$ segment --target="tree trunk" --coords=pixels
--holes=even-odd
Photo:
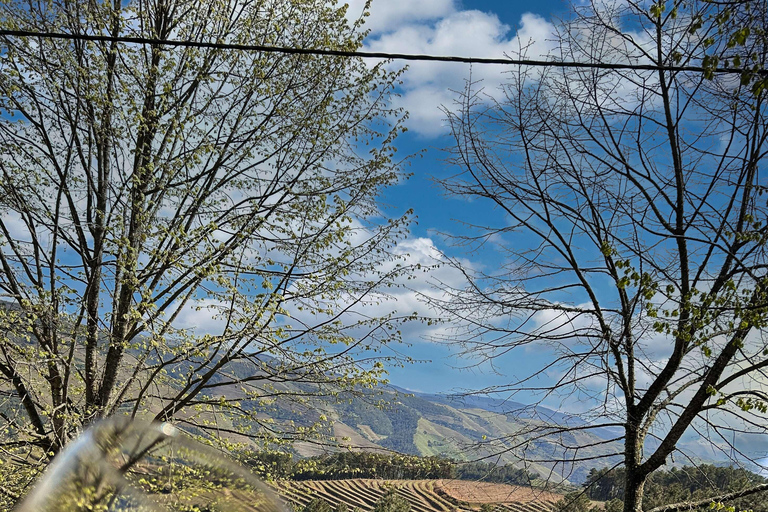
[[[626,472],[624,502],[624,507],[623,512],[642,512],[642,505],[646,476],[627,470]]]
[[[642,502],[645,482],[648,472],[641,471],[642,453],[644,438],[641,432],[639,419],[642,415],[628,397],[627,416],[632,419],[625,424],[625,454],[624,508],[622,512],[642,512]],[[629,383],[634,389],[634,378]]]

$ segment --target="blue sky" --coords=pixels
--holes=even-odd
[[[462,248],[454,247],[444,235],[466,232],[465,223],[494,223],[506,220],[482,202],[446,196],[433,181],[457,172],[445,163],[447,153],[443,150],[452,144],[441,107],[450,107],[466,79],[480,80],[487,91],[495,91],[504,80],[505,66],[428,62],[396,62],[391,63],[394,70],[408,65],[393,105],[409,111],[408,132],[396,141],[399,157],[411,156],[405,171],[412,174],[410,179],[390,188],[382,199],[384,216],[396,218],[413,208],[416,222],[410,226],[410,235],[396,248],[411,263],[433,265],[444,254],[462,260],[466,266],[481,269],[497,268],[501,257],[491,249],[469,254]],[[364,50],[404,53],[502,58],[526,45],[528,58],[544,58],[552,48],[553,21],[569,14],[569,4],[561,0],[543,0],[536,3],[494,0],[374,0],[366,25],[370,31]],[[401,329],[408,346],[391,345],[389,349],[422,362],[402,368],[390,367],[390,382],[411,390],[432,393],[447,393],[507,384],[516,376],[525,376],[530,369],[541,367],[553,357],[543,350],[518,352],[496,361],[496,373],[488,365],[461,370],[476,362],[455,358],[455,349],[429,340],[452,329],[449,323],[433,326],[412,321]],[[434,285],[437,281],[462,289],[466,282],[457,271],[444,267],[428,274],[419,274],[418,279],[403,282],[408,288],[386,290],[392,297],[366,310],[369,316],[382,316],[393,311],[405,316],[417,312],[425,316],[438,315],[419,300],[420,294],[440,296]],[[201,315],[190,305],[177,318],[180,327],[194,328],[199,332],[218,332],[220,320]],[[338,0],[349,4],[348,17],[356,20],[363,11],[365,0]],[[534,395],[516,395],[515,400],[528,403],[537,400]],[[560,409],[570,407],[549,399],[544,405]]]
[[[443,150],[454,142],[447,132],[441,106],[450,107],[456,95],[451,90],[461,89],[471,70],[473,80],[480,79],[487,91],[494,91],[504,80],[504,67],[412,62],[405,73],[397,104],[410,111],[409,130],[397,143],[401,155],[417,154],[409,168],[412,178],[391,189],[383,201],[391,206],[387,213],[395,216],[412,207],[418,220],[411,228],[410,238],[401,244],[401,250],[409,252],[411,261],[429,264],[442,252],[475,268],[497,269],[501,258],[489,243],[482,251],[470,253],[451,244],[442,233],[462,233],[464,222],[492,225],[504,222],[504,218],[488,204],[445,195],[433,181],[454,174],[458,170],[446,164],[447,153]],[[526,45],[528,58],[542,58],[553,48],[552,34],[558,18],[567,17],[570,3],[558,0],[541,0],[537,2],[490,0],[375,0],[367,26],[372,30],[365,49],[379,51],[500,58]],[[544,367],[554,356],[545,349],[520,349],[494,361],[496,371],[487,365],[461,370],[474,362],[456,358],[449,347],[428,341],[429,337],[444,333],[451,325],[433,327],[416,324],[404,328],[404,339],[412,344],[408,347],[395,347],[411,357],[429,361],[390,370],[390,382],[408,389],[431,393],[447,393],[510,383],[515,376],[525,377],[533,370]],[[394,300],[382,306],[398,308],[403,314],[415,310],[430,314],[417,302],[418,293],[435,294],[428,281],[440,281],[461,287],[461,275],[444,268],[409,284],[414,290],[399,290]],[[546,406],[577,413],[590,407],[572,395],[566,404],[551,396],[542,403]],[[351,13],[360,12],[365,0],[348,0]],[[530,403],[541,398],[534,395],[517,394],[514,400]],[[757,440],[744,438],[739,441],[749,446]],[[692,433],[685,438],[698,442],[698,434]],[[541,323],[547,319],[544,311]]]
[[[395,216],[410,208],[414,209],[418,221],[411,226],[411,238],[402,245],[414,259],[429,264],[436,249],[480,267],[493,265],[499,257],[490,250],[469,254],[451,245],[440,233],[457,233],[463,230],[461,222],[482,222],[490,218],[497,220],[499,215],[480,202],[447,197],[433,181],[454,172],[444,161],[447,155],[442,149],[451,145],[440,106],[450,106],[455,95],[450,91],[460,88],[472,72],[473,79],[481,78],[486,89],[494,89],[503,79],[503,66],[471,66],[462,64],[410,62],[403,78],[404,82],[398,104],[409,111],[408,132],[397,142],[400,156],[416,154],[408,169],[413,175],[409,180],[390,190],[383,201],[390,206],[386,213]],[[529,51],[535,56],[545,54],[550,46],[551,21],[567,13],[568,4],[559,0],[545,0],[534,3],[517,1],[485,0],[379,0],[374,3],[366,25],[372,30],[365,47],[370,50],[395,52],[490,57],[504,57],[505,52],[513,52],[521,45],[532,43]],[[412,357],[430,361],[391,370],[390,377],[393,383],[409,389],[434,393],[508,383],[510,377],[546,359],[548,354],[531,352],[514,355],[498,362],[502,375],[494,374],[488,366],[466,370],[456,369],[471,363],[452,356],[449,348],[425,340],[446,325],[436,329],[416,324],[405,328],[405,338],[412,346],[397,348]],[[402,312],[416,304],[413,294],[403,291],[398,294],[396,303]],[[433,277],[457,284],[460,278],[444,269]],[[350,0],[350,14],[360,13],[364,0]],[[428,283],[423,281],[416,287],[422,292],[427,291]],[[518,396],[523,401],[534,398]]]

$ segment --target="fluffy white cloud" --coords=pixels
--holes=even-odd
[[[214,335],[222,335],[227,323],[226,318],[219,315],[220,310],[228,306],[221,301],[208,298],[203,298],[198,300],[189,302],[181,309],[179,314],[176,318],[174,325],[178,328],[183,329],[187,329],[197,335],[209,334]]]
[[[450,107],[455,98],[455,94],[450,90],[438,85],[425,85],[408,91],[396,100],[396,106],[409,111],[408,129],[426,137],[436,137],[448,132],[446,115],[442,109],[443,106]]]
[[[367,49],[372,51],[499,58],[515,55],[525,48],[525,55],[530,58],[544,58],[554,46],[551,40],[554,26],[542,17],[528,13],[522,16],[516,34],[494,14],[473,10],[450,12],[433,23],[416,24],[417,18],[413,18],[367,41]],[[446,133],[441,106],[450,107],[455,95],[455,91],[463,88],[466,80],[470,78],[470,65],[435,62],[411,62],[403,79],[403,91],[397,105],[407,109],[411,113],[409,127],[421,135],[431,137]],[[505,68],[498,65],[478,65],[471,68],[471,80],[481,81],[486,93],[493,95],[504,79]]]
[[[438,19],[451,14],[456,11],[455,0],[421,0],[417,2],[410,0],[374,0],[370,10],[370,16],[366,19],[365,28],[370,29],[373,34],[390,31],[404,24],[421,22]],[[346,2],[349,6],[347,13],[348,19],[355,20],[362,14],[366,0],[347,0]]]
[[[465,284],[463,274],[450,265],[445,265],[444,257],[431,238],[411,237],[398,243],[392,252],[400,259],[382,264],[380,271],[392,270],[396,264],[414,268],[413,272],[401,276],[393,287],[386,288],[375,295],[376,299],[355,307],[340,318],[347,325],[352,325],[361,319],[362,315],[367,318],[382,317],[394,312],[399,316],[406,316],[415,313],[422,317],[438,317],[439,313],[428,306],[422,298],[426,297],[443,298],[435,283],[441,283],[445,286],[461,289]],[[207,334],[217,335],[222,333],[227,323],[226,315],[219,315],[220,311],[230,305],[210,298],[202,298],[184,305],[174,324],[180,328],[190,329],[198,335]],[[450,326],[446,324],[429,324],[421,322],[409,322],[399,327],[405,342],[416,342],[442,336]],[[297,308],[298,304],[290,302],[285,305],[292,320],[300,324],[313,325],[328,318],[323,314]],[[470,269],[470,261],[462,261]]]

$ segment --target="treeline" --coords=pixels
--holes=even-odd
[[[646,482],[643,508],[648,510],[658,506],[682,502],[701,500],[734,491],[742,490],[768,481],[755,473],[739,468],[703,465],[695,467],[673,468],[667,471],[658,471],[651,474]],[[623,507],[624,487],[624,468],[612,469],[591,469],[583,491],[570,494],[558,504],[561,512],[589,512],[596,509],[588,504],[590,500],[607,502],[605,506],[598,509],[608,512],[621,511]],[[725,503],[736,510],[750,510],[754,512],[768,512],[768,493],[761,493]],[[709,505],[700,509],[707,510]]]
[[[343,452],[295,460],[290,454],[277,452],[240,453],[240,459],[263,478],[272,479],[307,480],[335,480],[355,478],[377,478],[391,480],[446,479],[459,479],[525,485],[538,478],[537,474],[510,465],[500,466],[485,462],[460,463],[446,458],[364,452]]]
[[[364,452],[341,452],[330,455],[297,460],[290,478],[294,480],[331,480],[355,478],[378,478],[390,480],[411,479],[430,479],[453,478],[455,474],[454,463],[447,459],[436,457],[424,457],[396,454],[388,454]]]
[[[530,483],[540,477],[537,473],[518,468],[509,464],[501,466],[490,462],[473,462],[469,463],[461,463],[456,465],[456,474],[454,478],[465,480],[481,481],[517,485],[530,485]]]

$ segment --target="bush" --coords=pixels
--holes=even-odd
[[[375,503],[373,512],[410,512],[410,503],[404,498],[397,493],[395,489],[391,489],[379,500]]]
[[[555,504],[554,509],[555,512],[595,512],[601,509],[591,507],[591,502],[587,495],[582,491],[576,491],[566,495],[566,496]]]
[[[302,512],[333,512],[333,509],[329,503],[324,500],[320,498],[315,498],[307,504],[304,508]]]

